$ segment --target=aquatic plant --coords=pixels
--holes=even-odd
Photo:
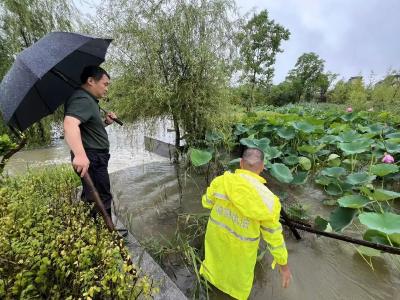
[[[155,290],[151,278],[138,277],[134,267],[123,260],[115,236],[108,231],[101,219],[94,220],[90,215],[90,207],[80,201],[76,201],[76,188],[79,184],[79,180],[70,166],[62,166],[55,168],[49,168],[15,178],[6,178],[2,184],[0,192],[0,299],[71,299],[75,298],[96,299],[135,299],[139,294],[148,299]],[[129,256],[127,249],[123,248],[125,258]]]

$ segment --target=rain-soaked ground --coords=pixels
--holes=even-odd
[[[293,276],[293,281],[290,287],[284,290],[280,286],[279,272],[270,268],[271,259],[268,254],[257,267],[254,285],[250,299],[306,299],[355,299],[381,299],[400,300],[400,257],[386,254],[372,260],[374,272],[365,262],[351,244],[301,232],[303,240],[297,242],[290,234],[286,234],[286,242],[289,253],[289,262]],[[144,150],[143,141],[143,133],[149,131],[142,125],[121,128],[114,126],[109,128],[111,143],[111,154],[110,169],[112,173],[112,184],[116,205],[116,210],[127,217],[127,225],[139,240],[147,239],[152,236],[158,237],[162,235],[166,237],[172,236],[176,229],[176,214],[182,212],[196,213],[205,211],[201,206],[200,197],[205,187],[205,180],[196,176],[185,176],[183,187],[183,196],[180,203],[175,169],[168,160]],[[28,168],[69,161],[69,151],[61,139],[51,147],[20,152],[11,159],[6,170],[10,174],[22,173]],[[289,199],[302,203],[312,215],[328,216],[330,210],[319,204],[324,197],[322,193],[310,186],[290,187],[282,186],[270,180],[270,188],[277,193],[287,193]],[[184,269],[177,266],[167,271],[182,290],[189,295],[193,279]],[[171,142],[174,138],[166,130],[165,124],[161,123],[156,128],[156,137]],[[211,294],[211,299],[231,299],[220,293]],[[351,227],[347,233],[352,233]]]

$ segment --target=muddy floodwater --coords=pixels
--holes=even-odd
[[[125,221],[127,226],[140,241],[150,237],[165,238],[171,237],[175,233],[177,213],[202,213],[206,211],[201,207],[200,199],[205,187],[205,179],[198,176],[186,174],[183,180],[183,195],[180,201],[175,168],[166,158],[148,152],[144,149],[143,134],[150,134],[167,142],[173,141],[173,135],[167,131],[167,125],[161,122],[152,131],[143,125],[119,127],[114,126],[108,129],[111,142],[111,153],[110,170],[116,210]],[[302,232],[302,241],[296,241],[287,231],[286,242],[289,253],[289,263],[293,276],[292,286],[285,290],[280,287],[279,271],[270,269],[271,259],[268,254],[257,266],[255,280],[250,299],[269,299],[280,300],[345,299],[364,300],[369,299],[400,300],[400,256],[385,254],[381,257],[372,259],[373,271],[351,244]],[[6,170],[10,175],[22,173],[27,169],[69,161],[69,151],[63,140],[59,140],[51,147],[20,152],[11,159]],[[324,194],[312,186],[286,187],[271,181],[270,186],[274,192],[285,194],[291,199],[303,204],[311,215],[328,216],[329,209],[319,203],[324,199]],[[173,274],[172,278],[183,291],[189,295],[192,278],[177,266],[175,270],[169,270],[168,274]],[[213,293],[210,299],[231,299],[220,293]],[[356,229],[351,227],[346,233],[350,234]]]

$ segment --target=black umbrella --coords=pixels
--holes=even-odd
[[[102,39],[74,33],[60,32],[51,32],[30,47],[22,51],[16,58],[15,62],[0,84],[0,106],[5,122],[10,126],[22,131],[40,119],[54,112],[60,104],[64,103],[71,95],[80,82],[80,75],[84,67],[91,65],[100,65],[104,60],[111,39]]]

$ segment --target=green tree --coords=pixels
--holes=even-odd
[[[374,107],[380,110],[389,110],[393,112],[394,109],[397,114],[400,110],[399,108],[400,104],[400,75],[398,72],[394,72],[391,74],[387,75],[384,79],[379,82],[375,84],[371,92],[371,103],[367,104],[370,109]]]
[[[293,83],[288,81],[285,81],[277,85],[272,86],[270,92],[268,96],[268,102],[271,104],[278,106],[282,106],[286,104],[293,103],[295,102],[296,96],[296,91],[294,87],[293,88]]]
[[[328,101],[331,102],[341,104],[346,104],[351,106],[357,109],[365,109],[368,104],[370,97],[371,92],[365,85],[362,76],[358,76],[352,78],[346,82],[342,80],[338,81],[333,89],[329,93],[328,97]]]
[[[335,85],[333,89],[328,93],[328,102],[330,102],[340,104],[344,104],[348,101],[348,97],[349,89],[347,83],[343,80],[339,80]]]
[[[304,100],[309,101],[316,99],[324,98],[330,84],[335,76],[329,73],[325,74],[324,71],[324,60],[320,58],[317,54],[311,52],[309,53],[305,53],[298,58],[294,68],[289,73],[286,80],[291,81],[294,89],[295,89],[296,101]]]
[[[79,15],[72,2],[67,0],[0,0],[0,52],[1,56],[0,67],[0,80],[11,66],[17,54],[25,48],[30,46],[46,34],[52,31],[71,31],[79,19]],[[30,127],[27,132],[28,141],[29,145],[46,144],[50,141],[50,137],[51,118],[47,118]]]
[[[201,143],[207,130],[217,128],[224,116],[222,112],[227,109],[227,86],[231,70],[229,58],[232,50],[229,38],[235,24],[228,18],[233,8],[233,2],[216,0],[206,1],[189,0],[161,1],[157,2],[137,0],[132,1],[110,0],[103,4],[101,20],[109,25],[109,34],[115,37],[113,50],[109,61],[114,77],[110,96],[117,111],[130,120],[156,118],[160,116],[172,117],[176,136],[175,146],[180,147],[182,137],[189,146]]]
[[[278,24],[273,20],[269,18],[267,10],[263,10],[258,14],[254,14],[252,18],[243,26],[237,36],[240,52],[241,70],[243,74],[242,80],[250,85],[249,97],[246,102],[246,109],[249,111],[256,101],[254,96],[256,88],[261,86],[268,87],[271,83],[274,72],[273,66],[275,62],[276,54],[283,51],[280,47],[283,40],[288,40],[290,35],[290,31]]]

